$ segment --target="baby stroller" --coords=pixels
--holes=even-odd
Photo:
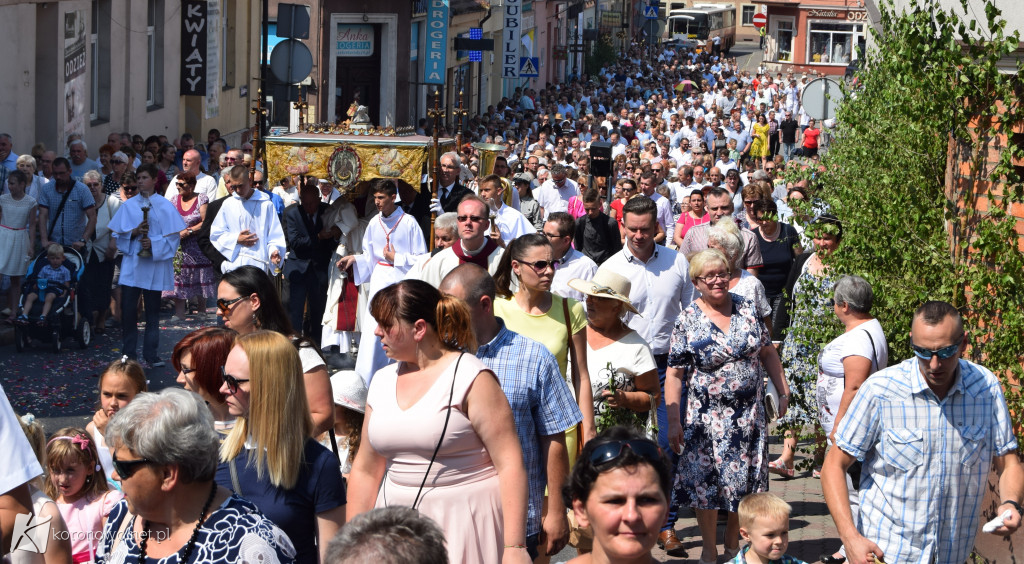
[[[15,327],[15,347],[18,352],[24,351],[30,344],[32,338],[51,344],[54,352],[60,352],[63,340],[69,339],[73,335],[82,349],[88,347],[92,337],[90,322],[78,312],[78,297],[77,284],[84,271],[85,262],[81,254],[71,246],[64,246],[65,259],[63,265],[69,269],[71,273],[67,295],[55,300],[46,319],[39,323],[35,321],[41,314],[44,301],[43,294],[52,282],[39,278],[38,274],[42,268],[48,264],[47,253],[45,249],[32,261],[22,287],[22,295],[19,301],[19,312],[23,306],[26,296],[30,293],[37,293],[40,297],[33,303],[32,311],[27,312],[30,322],[16,322]],[[66,289],[59,283],[61,291]]]

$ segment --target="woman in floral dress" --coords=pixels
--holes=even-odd
[[[802,254],[795,259],[785,294],[790,299],[779,306],[792,313],[782,351],[782,362],[786,369],[786,376],[793,394],[789,416],[779,421],[781,427],[786,430],[781,456],[770,464],[770,472],[787,477],[795,476],[795,453],[797,441],[794,432],[806,427],[814,428],[818,437],[813,474],[817,478],[825,448],[825,439],[817,422],[816,386],[818,375],[817,359],[824,345],[839,334],[840,326],[833,315],[832,298],[836,277],[829,274],[821,259],[839,247],[842,236],[842,224],[833,216],[824,213],[807,227],[813,238],[814,252]]]
[[[668,431],[670,447],[681,453],[676,473],[675,496],[681,506],[688,505],[695,508],[702,539],[701,562],[715,562],[718,556],[716,533],[718,511],[725,510],[728,516],[723,544],[728,558],[738,552],[739,532],[737,510],[740,499],[747,494],[768,490],[767,420],[764,405],[765,386],[763,376],[766,371],[780,393],[780,412],[785,413],[788,391],[777,352],[771,343],[770,334],[752,301],[729,292],[730,263],[720,251],[708,248],[691,258],[689,274],[701,296],[683,310],[673,329],[665,387],[669,424]],[[679,404],[684,381],[687,385],[685,424],[680,421]]]
[[[175,315],[180,321],[185,319],[187,299],[200,298],[199,310],[205,313],[205,298],[216,296],[216,279],[212,267],[212,263],[199,248],[196,236],[204,220],[207,206],[207,196],[195,192],[196,176],[181,173],[176,178],[178,194],[170,198],[187,226],[180,232],[181,241],[178,253],[174,259],[175,269],[175,290],[163,292],[163,298],[173,298],[175,302]]]

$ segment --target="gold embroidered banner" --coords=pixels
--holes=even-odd
[[[285,175],[304,175],[327,179],[344,191],[353,187],[359,182],[368,181],[380,178],[390,178],[403,181],[419,191],[422,169],[433,142],[427,137],[402,138],[403,144],[388,144],[385,137],[371,142],[347,139],[329,143],[319,139],[292,139],[282,137],[267,139],[267,168],[272,182],[276,184]],[[332,158],[339,147],[346,147],[344,162],[338,162],[332,175]],[[454,146],[453,140],[442,140],[442,152]],[[352,162],[353,153],[358,159],[357,163]]]

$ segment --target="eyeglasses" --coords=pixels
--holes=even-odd
[[[757,204],[760,200],[744,200],[743,203],[745,205],[753,206],[753,205]]]
[[[91,183],[86,183],[88,187],[97,187],[101,186],[101,183],[97,182],[89,182]]]
[[[543,232],[544,235],[549,239],[558,239],[563,237],[564,236],[556,233],[554,234],[551,233]]]
[[[702,281],[707,285],[709,285],[714,282],[721,281],[727,281],[731,278],[729,273],[720,273],[712,275],[701,277],[697,277],[694,279]]]
[[[623,456],[626,449],[648,462],[655,464],[661,464],[661,454],[657,445],[650,441],[637,439],[635,440],[615,440],[604,443],[594,449],[590,454],[590,462],[596,467],[604,466],[614,462]]]
[[[918,346],[911,342],[911,348],[916,356],[924,360],[931,360],[932,356],[937,356],[941,360],[945,360],[951,358],[957,354],[964,338],[962,335],[954,344],[939,349],[933,350]]]
[[[138,189],[137,185],[127,185],[122,188],[126,191],[134,191]]]
[[[216,303],[219,311],[222,316],[227,315],[232,310],[231,306],[242,300],[250,298],[250,296],[241,296],[231,300],[222,299],[218,299]]]
[[[763,169],[767,172],[770,172],[775,170],[777,168],[773,166],[774,167],[766,167]]]
[[[112,454],[112,466],[115,471],[122,480],[130,478],[141,466],[152,463],[153,462],[147,459],[127,460],[119,460],[116,454]]]
[[[179,188],[185,188],[188,184],[184,182],[176,182],[176,186]]]
[[[456,217],[458,222],[462,223],[469,222],[473,222],[477,223],[482,222],[487,220],[489,218],[479,216],[471,215],[460,215]]]
[[[259,180],[255,180],[250,183],[254,186],[263,186],[264,182],[265,181]]]
[[[541,261],[530,262],[524,261],[516,261],[520,263],[528,265],[533,268],[535,272],[541,272],[546,271],[548,267],[555,268],[556,262],[552,261],[541,260]]]
[[[221,366],[222,378],[227,385],[231,393],[234,394],[238,392],[240,388],[241,383],[249,382],[251,379],[238,379],[233,376],[226,373],[224,368],[225,367]]]

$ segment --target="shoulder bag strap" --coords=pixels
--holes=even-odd
[[[232,485],[232,491],[234,494],[241,495],[241,489],[237,471],[236,466],[236,458],[229,459],[229,468]]]
[[[64,209],[68,199],[71,193],[74,189],[75,185],[73,184],[64,194],[55,214],[48,229],[47,239],[52,238],[52,233],[55,227],[57,221]]]
[[[867,329],[863,329],[867,335],[869,339],[871,345],[872,353],[872,357],[871,359],[872,363],[871,368],[873,373],[878,370],[877,355],[873,338],[869,331]]]
[[[580,389],[579,366],[577,356],[577,352],[574,344],[568,304],[568,299],[559,296],[562,302],[563,315],[567,331],[568,348],[570,357],[570,372],[577,403],[579,402],[580,394]],[[552,293],[552,300],[556,295]]]
[[[454,395],[454,387],[455,381],[458,376],[458,370],[461,360],[465,353],[460,353],[456,363],[452,379],[448,404],[446,412],[446,416],[440,437],[429,462],[419,489],[412,505],[413,510],[417,509],[418,503],[433,463],[441,447],[445,435],[451,412],[451,406]]]

